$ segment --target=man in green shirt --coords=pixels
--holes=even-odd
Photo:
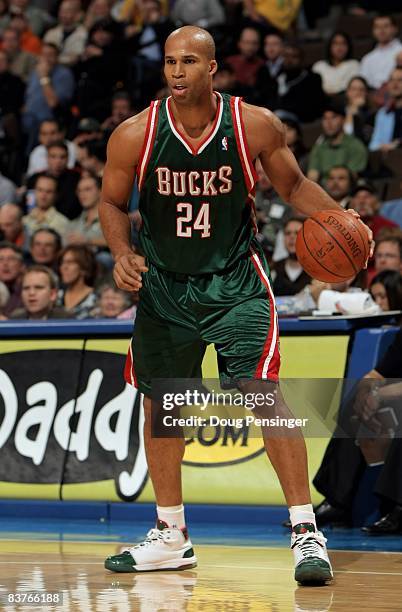
[[[343,108],[336,105],[330,105],[324,112],[322,118],[322,134],[313,147],[310,154],[308,169],[308,178],[317,182],[323,182],[327,179],[329,171],[335,166],[347,166],[353,173],[358,173],[362,171],[366,168],[368,157],[368,151],[364,144],[356,137],[345,133],[343,129],[344,125],[345,114]]]

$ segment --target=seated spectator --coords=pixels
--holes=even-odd
[[[56,177],[45,175],[38,175],[36,180],[34,192],[35,204],[34,208],[27,215],[23,217],[23,224],[31,236],[37,230],[43,228],[50,228],[56,230],[60,235],[64,236],[69,228],[69,220],[63,215],[57,211],[55,206],[57,197],[57,191],[58,183]]]
[[[370,183],[364,180],[359,180],[352,193],[352,197],[350,203],[350,207],[358,212],[363,222],[369,226],[373,233],[374,240],[376,240],[380,231],[384,229],[388,229],[397,228],[396,224],[383,217],[379,214],[380,204],[375,187]]]
[[[202,28],[209,29],[218,26],[223,25],[225,21],[225,14],[222,6],[219,0],[193,0],[191,3],[186,0],[176,0],[171,11],[171,18],[177,27],[184,25],[194,25]]]
[[[274,109],[282,109],[290,112],[296,115],[300,122],[310,122],[319,118],[322,114],[326,101],[326,97],[322,89],[321,77],[317,74],[303,67],[303,51],[298,45],[289,43],[285,45],[283,52],[283,67],[282,71],[274,82],[274,86],[277,87],[277,101]]]
[[[245,7],[247,11],[249,18],[257,24],[262,24],[267,28],[274,27],[284,32],[288,30],[296,20],[303,0],[289,0],[286,2],[272,2],[272,0],[244,0]]]
[[[58,290],[58,280],[56,274],[50,269],[45,266],[35,265],[28,268],[23,274],[22,279],[21,295],[23,307],[12,312],[10,319],[46,320],[49,319],[63,319],[70,318],[68,314],[61,308],[55,306]]]
[[[279,110],[274,113],[280,118],[284,125],[286,130],[286,143],[289,149],[291,150],[303,172],[306,170],[308,162],[308,156],[307,149],[303,141],[303,136],[300,124],[296,116],[288,112]]]
[[[399,271],[383,270],[372,279],[369,290],[374,300],[380,307],[383,312],[397,310],[402,310],[402,276]]]
[[[374,112],[370,106],[369,97],[369,91],[367,83],[362,77],[357,76],[351,79],[346,89],[345,114],[344,130],[346,134],[352,135],[358,138],[366,145],[369,143],[373,129],[374,121]]]
[[[106,119],[102,124],[102,130],[111,132],[122,122],[135,114],[135,112],[132,107],[131,97],[127,92],[122,91],[115,93],[112,98],[111,109],[111,116]]]
[[[41,51],[42,46],[42,42],[40,38],[32,32],[28,21],[24,13],[22,13],[13,16],[10,22],[10,27],[18,32],[20,37],[20,44],[23,51],[31,53],[35,55],[39,55]]]
[[[329,172],[324,188],[331,197],[341,206],[345,209],[349,208],[351,193],[354,187],[355,179],[353,174],[347,166],[334,166]]]
[[[362,437],[356,445],[357,431],[360,423],[372,431],[370,435],[379,434],[380,425],[382,439],[387,434],[376,417],[378,409],[382,406],[389,406],[392,401],[399,400],[402,392],[401,383],[394,383],[393,378],[402,378],[402,331],[400,331],[384,355],[373,370],[369,371],[360,382],[350,406],[353,414],[347,405],[340,415],[340,436],[333,435],[328,445],[320,467],[313,481],[315,487],[326,498],[315,510],[317,525],[321,526],[331,523],[345,523],[350,525],[354,498],[367,464],[361,448],[367,440]],[[390,500],[387,511],[383,511],[383,517],[373,525],[362,528],[366,533],[376,535],[392,535],[400,532],[402,528],[402,518],[401,461],[402,455],[401,440],[398,435],[390,443],[381,472],[375,485],[375,491],[383,500]]]
[[[3,32],[2,39],[2,49],[6,54],[8,59],[10,72],[21,79],[22,81],[27,82],[36,65],[37,61],[36,56],[31,53],[22,50],[20,44],[20,34],[14,29],[8,28]]]
[[[397,36],[397,26],[394,18],[390,15],[379,15],[374,18],[373,25],[373,36],[377,44],[374,49],[364,56],[361,61],[360,68],[360,74],[367,82],[370,87],[374,89],[379,89],[383,83],[388,80],[395,65],[395,57],[402,49],[402,44]]]
[[[58,25],[47,31],[43,39],[45,43],[50,43],[56,46],[60,50],[59,59],[60,64],[68,66],[74,65],[78,60],[84,49],[88,33],[84,25],[80,24],[80,5],[70,0],[63,0],[58,11]]]
[[[74,93],[74,78],[70,69],[58,63],[58,49],[54,44],[46,43],[43,47],[37,64],[28,81],[25,99],[25,108],[23,116],[23,126],[28,138],[27,152],[29,153],[37,143],[37,137],[40,124],[47,119],[55,119],[66,114]]]
[[[81,144],[78,149],[78,159],[82,170],[88,174],[92,174],[100,178],[103,176],[103,172],[106,161],[106,143],[102,140],[90,140],[82,143]]]
[[[128,292],[118,289],[114,283],[106,283],[100,287],[97,293],[98,297],[96,307],[90,315],[95,318],[113,318],[115,319],[125,311],[132,306],[130,295]]]
[[[30,153],[27,172],[27,176],[46,171],[48,170],[48,153],[47,148],[49,145],[59,141],[63,141],[63,133],[57,121],[52,119],[41,122],[39,129],[39,144]],[[68,162],[67,167],[71,169],[75,166],[75,149],[74,145],[71,141],[65,140],[64,141],[68,149]]]
[[[67,168],[68,162],[68,149],[66,145],[63,141],[58,141],[50,144],[47,149],[48,155],[48,169],[47,174],[55,178],[58,186],[57,195],[57,202],[56,206],[58,211],[70,220],[75,218],[81,213],[81,208],[76,193],[76,187],[80,178],[79,173]],[[30,189],[35,185],[38,174],[33,174],[28,181],[28,188]]]
[[[359,74],[359,62],[353,58],[353,49],[351,39],[346,33],[340,32],[334,32],[327,43],[326,55],[326,59],[318,61],[312,66],[312,70],[321,76],[322,82],[322,87],[325,93],[329,95],[335,95],[345,91],[351,78]]]
[[[263,59],[258,55],[261,42],[260,34],[256,29],[248,27],[242,30],[238,43],[238,54],[227,57],[225,63],[229,65],[233,68],[236,80],[240,85],[248,87],[254,87],[256,83],[257,72],[264,64]]]
[[[36,230],[31,237],[30,244],[30,263],[33,264],[44,265],[54,270],[56,270],[58,266],[58,257],[61,250],[61,236],[54,230],[49,228]]]
[[[5,203],[0,209],[0,231],[2,236],[1,239],[13,244],[19,247],[23,250],[27,250],[28,246],[27,241],[28,237],[23,224],[23,211],[19,205],[12,203]]]
[[[398,235],[387,235],[377,240],[374,255],[374,265],[372,269],[369,273],[369,282],[379,273],[385,271],[385,270],[396,271],[402,274],[402,236]]]
[[[121,82],[127,78],[128,58],[125,54],[123,37],[120,33],[120,27],[112,19],[102,19],[94,24],[88,34],[87,42],[79,61],[75,66],[74,70],[77,82],[76,101],[81,117],[103,121],[108,115],[110,111],[110,98],[117,87],[121,87]]]
[[[0,243],[0,282],[5,284],[9,292],[9,299],[2,309],[2,314],[7,317],[17,308],[22,307],[21,294],[21,282],[23,273],[25,268],[23,258],[23,253],[21,249],[14,244],[5,241]]]
[[[287,220],[284,226],[284,244],[288,254],[286,258],[275,262],[274,272],[275,276],[273,284],[273,288],[275,295],[279,296],[290,295],[294,295],[300,291],[311,282],[310,278],[304,271],[297,259],[296,252],[296,240],[298,232],[302,226],[302,220],[294,217]]]
[[[318,181],[325,183],[330,169],[336,166],[347,166],[352,172],[357,173],[361,172],[366,168],[368,157],[368,153],[366,148],[360,140],[349,134],[345,134],[344,127],[345,116],[343,108],[340,105],[330,104],[324,112],[322,118],[322,134],[313,147],[310,153],[308,168],[308,178],[314,181]]]
[[[374,130],[369,145],[371,151],[379,150],[386,152],[401,146],[402,142],[402,68],[397,68],[392,71],[387,87],[389,98],[389,102],[386,107],[380,108],[375,117]]]
[[[10,202],[16,201],[17,195],[17,189],[14,183],[8,178],[3,175],[0,170],[0,207],[2,207],[5,203]]]
[[[107,244],[103,234],[99,219],[98,208],[101,196],[101,180],[97,177],[93,175],[81,178],[77,186],[77,193],[80,204],[82,208],[82,213],[76,220],[71,222],[65,237],[65,244],[85,244],[91,247],[94,253],[107,248]]]
[[[275,79],[281,71],[283,66],[283,56],[284,42],[283,35],[279,32],[269,32],[264,39],[264,52],[265,60],[264,66],[262,66],[259,72],[259,76],[263,75],[264,73],[270,77]]]
[[[96,272],[96,265],[95,258],[90,248],[84,245],[71,245],[64,248],[59,255],[59,274],[63,288],[59,291],[57,305],[62,307],[77,320],[88,318],[96,303],[96,295],[93,289]]]

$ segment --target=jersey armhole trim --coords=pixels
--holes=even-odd
[[[152,151],[157,129],[158,121],[158,117],[160,101],[156,100],[151,102],[149,111],[144,139],[136,170],[139,191],[141,191],[146,173],[146,171]]]
[[[241,101],[241,97],[232,97],[230,101],[231,111],[238,151],[241,162],[246,183],[249,193],[252,193],[258,178],[254,166],[250,153],[245,133],[244,125],[242,116]]]

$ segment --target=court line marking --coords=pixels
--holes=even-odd
[[[102,562],[85,561],[78,562],[76,561],[43,561],[39,560],[37,561],[0,561],[0,565],[8,565],[12,564],[17,565],[66,565],[83,566],[94,565],[99,566]],[[225,569],[251,570],[272,571],[278,571],[293,572],[294,568],[277,567],[269,566],[248,566],[218,565],[202,564],[202,568],[210,569],[214,569],[218,568]],[[396,576],[402,576],[402,572],[380,572],[368,571],[346,570],[334,570],[334,574],[352,574],[373,575]]]
[[[129,546],[129,544],[113,540],[107,540],[103,541],[95,540],[82,540],[38,539],[30,540],[10,538],[0,538],[0,548],[2,542],[27,542],[36,544],[41,543],[55,543],[67,545],[72,544],[106,545],[125,546]],[[231,545],[225,544],[210,544],[195,544],[199,548],[207,548],[211,547],[228,549],[239,548],[249,550],[281,551],[286,550],[290,550],[290,547],[284,546],[259,546],[235,544]],[[363,554],[402,555],[402,551],[366,550],[354,550],[344,549],[328,548],[328,553],[337,552],[344,553]],[[46,554],[59,554],[59,551],[46,551]],[[19,552],[18,554],[25,554]]]
[[[290,571],[294,571],[294,568],[275,567],[259,566],[244,566],[222,565],[204,565],[203,563],[203,567],[213,568],[232,569],[242,569],[259,570]],[[334,570],[334,574],[339,574],[344,573],[351,574],[384,575],[402,576],[402,572],[380,572],[368,571],[346,570]]]
[[[47,544],[51,543],[55,544],[56,543],[66,545],[72,544],[76,545],[79,544],[102,545],[129,546],[129,544],[125,544],[121,542],[112,541],[72,540],[45,540],[41,539],[35,540],[24,540],[6,539],[0,539],[0,555],[2,554],[1,549],[1,542],[27,542],[35,544],[43,543]],[[280,547],[241,545],[202,544],[198,544],[196,548],[208,548],[213,547],[221,549],[228,549],[239,548],[248,550],[277,551],[291,550],[285,546]],[[402,555],[402,551],[365,550],[335,549],[331,548],[327,550],[330,554],[334,552],[338,553],[367,554],[390,555]],[[56,550],[57,551],[45,551],[45,554],[60,554],[60,551]],[[25,552],[19,551],[14,554],[26,554]],[[77,554],[70,551],[64,554]]]
[[[14,538],[0,538],[0,549],[2,542],[21,542],[37,544],[55,544],[55,543],[67,545],[68,544],[87,544],[91,546],[95,544],[113,546],[129,546],[135,544],[134,540],[127,544],[127,542],[121,542],[114,540],[47,540],[43,539],[35,540],[27,540],[23,538],[17,540]],[[197,548],[240,548],[244,550],[290,550],[290,546],[257,546],[237,544],[196,544]],[[364,553],[387,555],[402,555],[402,550],[350,550],[346,548],[328,548],[329,553],[335,552],[360,554]]]

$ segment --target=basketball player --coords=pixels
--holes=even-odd
[[[130,291],[140,291],[140,301],[126,368],[126,376],[144,395],[145,426],[144,434],[148,466],[157,501],[157,523],[142,543],[106,560],[105,567],[117,573],[195,567],[197,560],[185,524],[181,484],[181,463],[184,453],[184,439],[151,437],[151,380],[158,378],[201,378],[201,364],[207,343],[215,343],[221,377],[239,381],[241,390],[257,392],[278,389],[279,356],[277,320],[267,264],[255,238],[253,216],[253,195],[256,179],[253,160],[259,158],[265,171],[282,198],[304,214],[311,215],[318,210],[340,208],[321,188],[304,177],[286,145],[285,131],[280,121],[266,109],[251,106],[227,95],[213,92],[212,78],[217,68],[213,38],[204,30],[190,25],[175,31],[168,37],[165,48],[165,74],[171,95],[168,99],[153,102],[149,108],[120,125],[111,136],[103,181],[103,199],[100,211],[102,227],[115,260],[114,277],[118,287]],[[317,530],[309,491],[306,450],[301,432],[292,436],[271,436],[263,434],[267,453],[278,475],[290,511],[296,580],[324,583],[333,578],[323,535]],[[143,257],[132,250],[127,206],[136,174],[138,181],[142,219],[140,241]],[[280,413],[291,415],[281,399]]]

